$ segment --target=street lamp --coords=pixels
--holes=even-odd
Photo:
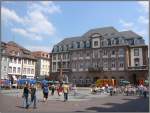
[[[60,77],[59,78],[60,82],[63,82],[63,75],[62,70],[63,72],[62,67],[62,56],[61,54],[60,65]]]

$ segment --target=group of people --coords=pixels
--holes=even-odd
[[[70,88],[68,83],[60,84],[57,85],[57,86],[53,84],[51,85],[50,85],[46,83],[44,84],[42,84],[43,100],[43,102],[46,102],[48,99],[49,93],[51,89],[51,95],[53,96],[55,92],[56,89],[57,91],[58,96],[62,96],[60,95],[64,94],[64,101],[65,103],[68,99],[68,95]],[[32,104],[33,102],[33,108],[36,108],[37,106],[36,92],[37,90],[36,85],[32,84],[33,85],[26,84],[23,90],[23,96],[22,94],[23,100],[24,104],[25,102],[24,106],[27,110]],[[75,89],[74,96],[76,93],[76,89],[75,87],[77,86],[74,86],[74,91]],[[31,96],[31,100],[29,102],[29,95]]]
[[[23,103],[25,100],[25,104],[26,103],[24,107],[28,109],[31,104],[34,103],[34,104],[33,108],[36,108],[36,89],[37,89],[35,85],[33,83],[30,87],[29,84],[26,84],[23,90],[23,95],[22,96],[24,100]],[[29,100],[29,94],[31,94],[31,100],[29,104],[29,102],[28,98]]]
[[[101,92],[99,93],[104,93],[105,92],[110,94],[110,96],[117,95],[118,94],[122,94],[127,96],[132,95],[132,96],[136,95],[145,97],[146,99],[148,92],[148,86],[140,85],[137,86],[133,85],[120,86],[116,87],[117,86],[105,85],[107,86],[100,87],[96,86],[91,88],[91,92],[94,93]]]

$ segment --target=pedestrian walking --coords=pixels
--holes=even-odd
[[[76,85],[73,85],[73,89],[72,87],[74,95],[75,97],[77,94],[77,89]]]
[[[144,98],[147,98],[147,89],[145,85],[143,88],[143,92]]]
[[[46,83],[43,87],[43,100],[44,102],[47,101],[48,98],[49,88],[47,84]]]
[[[28,100],[29,92],[29,88],[28,84],[26,84],[23,90],[23,96],[22,96],[25,100],[26,103],[25,108],[28,109],[29,105]]]
[[[55,85],[53,83],[51,86],[51,94],[53,97],[55,90]]]
[[[64,98],[64,102],[68,100],[69,87],[68,83],[65,83],[63,86]]]
[[[35,85],[32,84],[30,94],[31,92],[31,101],[30,106],[33,102],[34,103],[33,107],[35,110],[36,106],[36,89]]]

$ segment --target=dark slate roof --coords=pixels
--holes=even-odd
[[[81,36],[74,37],[68,38],[66,38],[54,46],[56,46],[69,44],[74,41],[76,42],[79,41],[83,40],[82,41],[90,40],[88,39],[92,36],[91,35],[95,34],[99,34],[103,36],[101,37],[108,38],[116,38],[121,37],[126,39],[135,38],[143,37],[141,36],[130,30],[131,31],[124,31],[120,32],[115,29],[114,27],[110,26],[108,27],[98,28],[92,29],[87,32]]]
[[[135,38],[143,37],[130,30],[128,31],[123,31],[118,33],[122,35],[121,36],[125,37],[126,39]]]
[[[92,34],[97,33],[98,33],[103,36],[103,35],[108,34],[108,35],[114,33],[114,34],[119,32],[113,27],[111,26],[107,27],[99,28],[92,29],[87,32],[84,34],[83,33],[83,37],[90,37]]]
[[[65,45],[72,43],[70,42],[76,41],[74,42],[84,40],[84,38],[82,37],[78,37],[80,36],[76,37],[66,38],[57,44],[58,45],[62,45],[67,44]]]

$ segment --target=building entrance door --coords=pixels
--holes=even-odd
[[[93,80],[94,83],[100,78],[98,77],[94,77]]]
[[[135,74],[131,75],[133,76],[133,84],[136,85],[137,85],[137,75]]]

